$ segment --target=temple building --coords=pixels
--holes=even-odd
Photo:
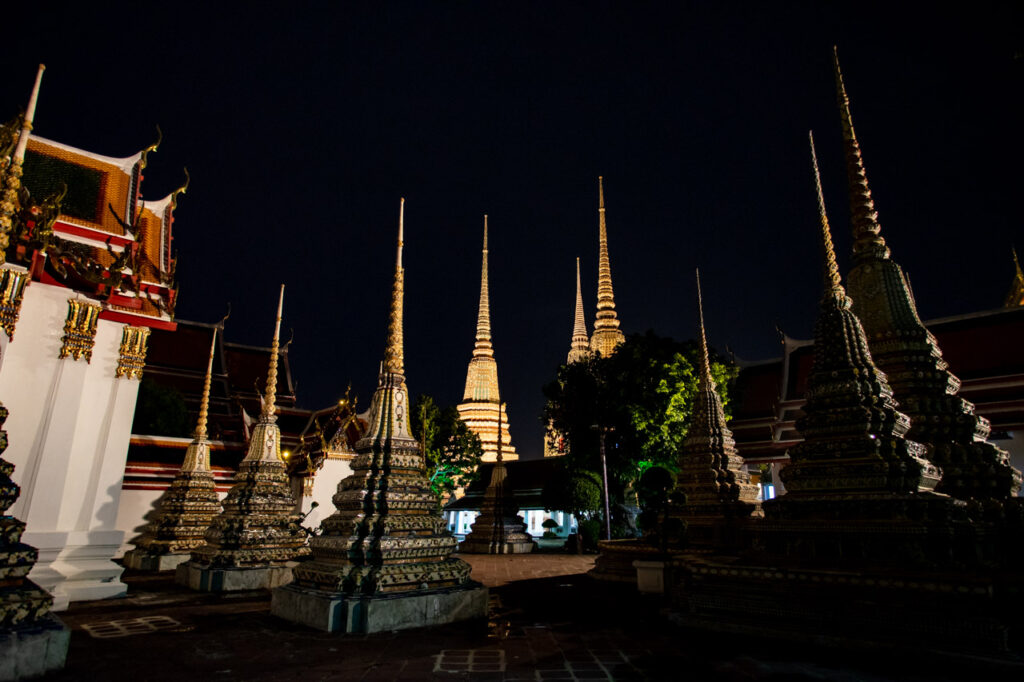
[[[591,350],[606,357],[614,353],[617,346],[624,341],[624,335],[619,328],[620,323],[616,314],[609,256],[603,186],[603,176],[599,176],[599,269],[597,303],[597,310],[593,333],[590,339]]]
[[[481,281],[477,328],[474,347],[468,368],[463,400],[457,407],[461,419],[480,438],[483,451],[481,461],[496,462],[500,437],[503,457],[508,461],[515,461],[519,457],[511,443],[505,404],[501,403],[496,364],[491,336],[490,310],[488,280],[488,232],[487,217],[485,214],[482,256]]]
[[[185,186],[157,200],[142,201],[142,184],[148,159],[160,142],[126,158],[106,156],[28,134],[39,93],[38,79],[18,143],[4,172],[5,200],[0,208],[4,265],[0,273],[0,396],[11,413],[5,425],[11,445],[4,455],[15,467],[13,479],[22,490],[9,512],[27,524],[22,540],[40,551],[30,577],[54,596],[54,610],[64,609],[70,601],[121,596],[127,589],[120,579],[123,568],[112,561],[121,548],[126,533],[117,526],[119,494],[148,339],[152,329],[173,330],[177,289],[171,247],[175,208]],[[20,123],[6,125],[1,137],[10,142]]]

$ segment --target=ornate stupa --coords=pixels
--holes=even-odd
[[[529,553],[536,547],[532,538],[526,531],[526,524],[518,514],[518,508],[505,486],[507,474],[499,441],[497,456],[488,486],[485,490],[479,514],[472,525],[469,533],[458,548],[461,553],[493,554],[508,554]]]
[[[385,353],[369,413],[369,426],[364,437],[357,442],[352,475],[342,480],[333,499],[335,512],[321,523],[322,533],[310,540],[313,557],[296,568],[294,583],[273,591],[272,614],[326,631],[367,632],[413,628],[484,616],[487,608],[487,589],[470,580],[470,564],[452,556],[458,542],[448,533],[426,473],[421,446],[412,435],[408,412],[410,404],[404,373],[403,324],[404,273],[402,262],[405,199],[400,210],[397,255]]]
[[[570,348],[567,358],[567,363],[574,363],[589,357],[591,353],[584,312],[580,272],[580,260],[577,256],[576,263],[576,303],[573,329]]]
[[[507,460],[515,460],[519,458],[512,446],[505,406],[500,399],[497,370],[491,335],[488,277],[488,229],[487,218],[485,214],[482,256],[481,282],[477,329],[474,347],[468,368],[463,400],[457,407],[461,419],[480,438],[483,451],[481,461],[496,461],[499,448],[499,433],[501,443],[500,448]]]
[[[301,526],[280,446],[280,432],[276,422],[276,395],[280,329],[283,306],[284,286],[282,284],[272,345],[262,412],[252,431],[248,450],[237,471],[234,484],[223,502],[223,511],[215,517],[205,535],[205,544],[192,551],[191,561],[178,566],[177,581],[194,589],[216,592],[276,586],[288,582],[292,576],[289,562],[310,553],[306,543],[307,532]]]
[[[697,297],[699,318],[700,368],[698,387],[688,431],[678,460],[677,489],[685,494],[687,500],[672,513],[687,522],[687,540],[693,546],[720,546],[735,544],[733,522],[749,517],[757,508],[757,486],[751,482],[742,457],[737,453],[732,433],[728,427],[721,400],[711,373],[704,323],[699,270],[697,276]]]
[[[590,347],[593,352],[597,352],[606,357],[614,353],[617,346],[624,342],[624,336],[619,327],[620,323],[616,314],[609,257],[603,187],[603,176],[599,176],[599,268],[597,310],[593,334],[590,339]]]
[[[213,366],[218,328],[214,327],[196,428],[192,442],[188,445],[183,463],[167,491],[161,498],[154,518],[145,528],[141,536],[134,541],[135,549],[128,551],[124,556],[125,565],[136,570],[155,571],[169,570],[190,559],[191,551],[205,545],[205,534],[213,519],[221,510],[221,504],[215,489],[215,484],[210,465],[210,445],[207,435],[207,423]]]
[[[763,503],[766,518],[762,536],[774,554],[807,560],[835,560],[916,563],[948,560],[957,506],[949,497],[931,492],[939,480],[939,470],[925,458],[925,446],[906,438],[911,420],[898,409],[885,374],[875,366],[864,330],[841,283],[823,198],[811,136],[812,155],[826,265],[825,286],[814,334],[814,361],[808,381],[807,402],[796,426],[805,439],[789,451],[790,461],[780,474],[788,493]]]
[[[887,376],[894,395],[912,423],[908,438],[929,446],[929,459],[943,470],[938,490],[962,499],[1008,498],[1020,487],[1021,475],[1009,465],[1007,453],[986,440],[990,431],[990,422],[974,413],[974,405],[959,396],[960,380],[950,372],[934,337],[922,323],[902,269],[892,258],[881,231],[851,117],[849,103],[837,55],[834,51],[834,67],[845,148],[853,239],[852,265],[848,278],[855,312],[862,322],[875,363]]]

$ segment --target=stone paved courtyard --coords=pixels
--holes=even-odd
[[[923,655],[820,649],[804,644],[683,631],[666,622],[661,598],[638,595],[633,586],[597,582],[582,574],[593,565],[594,556],[540,554],[523,556],[466,556],[474,568],[474,577],[491,588],[491,616],[488,622],[464,623],[424,630],[357,636],[330,635],[270,617],[268,593],[260,591],[221,596],[195,593],[175,585],[170,577],[126,573],[131,594],[125,599],[77,603],[59,616],[73,629],[67,668],[47,680],[381,680],[567,680],[893,680],[1020,679],[1024,667],[988,661],[944,661]]]

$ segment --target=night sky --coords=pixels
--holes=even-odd
[[[793,337],[809,338],[821,285],[818,229],[806,137],[813,127],[842,270],[848,261],[849,239],[843,158],[831,63],[831,46],[838,44],[854,119],[884,234],[909,275],[924,319],[999,307],[1012,278],[1011,244],[1024,249],[1020,228],[1024,193],[1024,32],[1021,11],[972,3],[952,12],[924,2],[916,10],[790,2],[770,11],[737,3],[412,2],[408,3],[280,3],[211,11],[178,3],[82,4],[75,10],[35,3],[4,10],[4,86],[0,92],[0,115],[7,120],[25,106],[38,62],[47,63],[34,130],[42,136],[104,155],[128,157],[152,142],[159,123],[165,140],[144,174],[143,196],[158,200],[180,185],[187,165],[193,182],[179,204],[175,226],[181,319],[214,322],[232,305],[227,340],[269,346],[278,284],[287,283],[284,331],[295,330],[291,358],[300,405],[318,409],[338,399],[349,382],[367,406],[383,354],[400,196],[406,197],[406,363],[409,388],[454,405],[461,397],[477,319],[482,215],[490,214],[492,323],[503,398],[508,402],[513,443],[527,457],[541,453],[541,389],[566,357],[573,323],[576,256],[581,257],[588,326],[592,328],[596,298],[597,176],[604,174],[612,272],[622,330],[691,338],[695,332],[694,267],[702,268],[709,341],[749,361],[780,355],[777,325]]]

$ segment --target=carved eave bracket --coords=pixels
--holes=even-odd
[[[123,330],[122,340],[120,346],[118,363],[115,372],[116,378],[125,377],[129,379],[141,379],[146,358],[148,338],[151,330],[147,327],[125,326]]]
[[[91,361],[92,352],[95,341],[98,318],[101,309],[100,305],[76,299],[68,299],[69,309],[68,314],[64,327],[64,333],[59,358],[71,357],[75,360],[85,359],[87,363]]]

